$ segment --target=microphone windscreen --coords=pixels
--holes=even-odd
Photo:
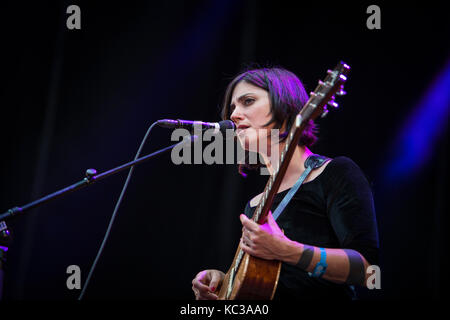
[[[229,120],[224,120],[219,122],[220,130],[223,132],[225,132],[225,130],[230,129],[235,130],[236,128],[236,127],[233,121]]]

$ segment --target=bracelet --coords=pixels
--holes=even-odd
[[[308,273],[311,277],[318,278],[322,277],[322,276],[326,271],[328,265],[326,263],[326,250],[323,248],[319,248],[321,252],[321,255],[320,260],[316,265],[312,273]]]

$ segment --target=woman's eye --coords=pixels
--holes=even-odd
[[[246,98],[244,101],[244,105],[248,105],[252,103],[254,100],[253,98]]]

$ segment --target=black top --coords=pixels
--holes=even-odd
[[[326,248],[340,248],[357,250],[371,264],[378,264],[378,236],[374,205],[371,189],[365,176],[357,165],[350,159],[346,157],[337,157],[331,161],[315,179],[302,185],[293,197],[288,205],[278,218],[277,223],[289,239],[305,244]],[[276,293],[274,299],[315,299],[319,298],[346,299],[353,299],[353,290],[350,286],[343,284],[338,284],[322,279],[310,277],[307,272],[295,266],[283,263]],[[274,198],[272,209],[273,213],[289,190],[287,189],[277,194]],[[256,207],[250,207],[250,201],[245,208],[245,214],[250,218],[253,214]]]

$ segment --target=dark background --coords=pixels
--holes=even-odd
[[[348,95],[339,100],[342,107],[318,122],[320,129],[319,142],[311,151],[333,157],[345,155],[357,162],[373,185],[381,248],[381,290],[361,292],[366,299],[441,298],[448,281],[447,244],[448,152],[449,27],[447,11],[440,2],[406,2],[395,6],[381,3],[381,30],[369,30],[366,26],[368,2],[325,4],[321,2],[215,1],[198,2],[108,1],[1,2],[2,84],[0,90],[2,167],[0,212],[27,203],[82,179],[88,167],[102,172],[132,160],[149,125],[161,118],[179,118],[210,121],[219,121],[221,100],[228,81],[247,64],[280,65],[297,73],[309,93],[340,59],[353,67],[346,88]],[[104,251],[86,292],[85,299],[192,299],[191,280],[203,268],[227,269],[235,252],[241,228],[238,217],[248,200],[263,190],[265,178],[253,172],[245,179],[238,176],[236,165],[174,165],[166,154],[139,166],[135,170]],[[5,268],[4,299],[9,300],[75,300],[81,291],[66,288],[66,268],[70,265],[81,266],[83,284],[99,247],[126,176],[125,171],[66,197],[44,205],[8,222],[14,234]],[[170,144],[171,130],[154,128],[144,148],[145,155]],[[66,9],[71,3],[81,7],[81,30],[68,30]],[[404,157],[415,163],[409,167],[400,161]],[[439,104],[430,102],[437,95]]]

